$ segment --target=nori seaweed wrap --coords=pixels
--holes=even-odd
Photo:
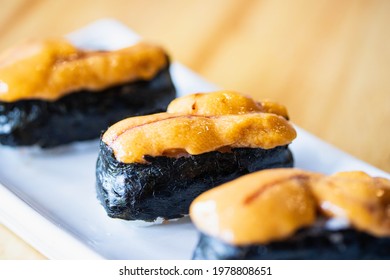
[[[31,44],[15,51],[27,53],[26,57],[13,59],[18,53],[9,53],[0,64],[0,144],[14,146],[27,146],[36,145],[44,148],[53,147],[77,141],[97,139],[105,129],[116,122],[127,117],[155,113],[165,111],[170,101],[175,98],[176,92],[169,71],[169,60],[165,52],[161,48],[144,43],[140,43],[130,47],[116,51],[81,51],[62,39]]]
[[[193,254],[193,259],[257,259],[310,260],[373,259],[390,259],[390,215],[388,211],[390,204],[390,181],[382,178],[373,178],[362,172],[344,172],[329,176],[293,169],[275,169],[253,173],[204,193],[192,203],[190,213],[191,218],[200,231],[200,237]]]
[[[145,156],[148,164],[134,163],[127,164],[116,161],[113,150],[101,141],[96,173],[98,197],[110,217],[131,220],[139,220],[152,221],[159,217],[167,219],[179,218],[188,213],[189,206],[193,199],[206,190],[251,172],[268,168],[293,166],[292,155],[286,145],[272,149],[237,148],[228,153],[223,153],[217,151],[177,158],[173,157],[159,156],[155,157]]]
[[[296,136],[295,131],[285,117],[272,113],[267,113],[261,105],[248,98],[233,92],[223,92],[192,95],[174,100],[168,108],[168,113],[164,113],[126,119],[110,127],[102,137],[96,169],[96,186],[98,198],[110,217],[128,220],[138,220],[153,221],[159,218],[169,219],[178,218],[188,214],[190,204],[194,198],[205,191],[243,175],[262,169],[280,167],[291,167],[294,163],[288,145]],[[216,98],[222,107],[214,106]],[[268,106],[284,113],[275,106]],[[235,108],[239,108],[241,113],[237,114]],[[251,106],[242,104],[252,102]],[[193,107],[193,100],[197,101]],[[196,107],[197,112],[192,112]]]
[[[196,260],[291,260],[353,260],[364,259],[369,260],[390,259],[390,237],[385,237],[379,238],[357,230],[345,228],[336,230],[329,229],[325,227],[311,227],[300,230],[292,236],[285,240],[271,242],[267,244],[249,245],[244,245],[238,246],[227,243],[218,238],[201,233],[192,258]]]

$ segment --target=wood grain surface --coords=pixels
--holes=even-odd
[[[0,51],[32,37],[42,37],[62,35],[100,18],[111,17],[120,20],[145,38],[161,44],[169,51],[172,57],[223,88],[236,90],[257,98],[271,98],[284,104],[288,107],[292,121],[308,131],[347,152],[386,171],[390,172],[390,30],[390,1],[384,0],[361,1],[357,0],[292,0],[149,0],[85,0],[81,1],[65,0],[0,0]],[[4,227],[0,227],[0,259],[23,259],[43,257]]]

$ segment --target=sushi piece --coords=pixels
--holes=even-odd
[[[176,92],[169,71],[169,57],[160,47],[146,43],[141,43],[115,51],[90,51],[78,49],[64,39],[52,39],[39,42],[32,42],[4,53],[0,58],[0,144],[12,146],[28,146],[35,145],[44,148],[53,147],[77,141],[97,139],[104,130],[114,123],[127,117],[155,113],[164,111],[171,100],[175,98]]]
[[[375,178],[358,171],[337,173],[331,176],[290,168],[281,168],[256,172],[227,183],[202,194],[192,202],[190,209],[191,219],[200,232],[200,238],[193,255],[193,259],[390,259],[390,181],[383,178]]]
[[[131,220],[153,221],[159,218],[168,219],[179,218],[188,214],[189,206],[193,199],[204,191],[248,173],[267,168],[282,167],[291,167],[294,163],[288,145],[296,136],[295,130],[285,117],[272,113],[267,113],[260,104],[235,92],[222,91],[213,93],[191,95],[177,99],[170,104],[167,113],[163,113],[125,119],[110,127],[102,136],[96,170],[96,186],[98,198],[110,217]],[[214,106],[222,101],[223,106]],[[194,100],[200,101],[194,105]],[[215,103],[216,98],[221,99]]]

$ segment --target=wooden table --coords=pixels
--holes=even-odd
[[[233,89],[258,98],[270,98],[287,105],[293,122],[330,143],[355,156],[386,171],[390,171],[390,134],[389,130],[390,112],[390,1],[322,0],[313,1],[307,0],[286,1],[280,0],[174,0],[138,1],[120,0],[116,1],[92,0],[75,1],[63,0],[1,0],[0,19],[0,50],[4,49],[32,37],[56,36],[65,34],[99,18],[112,17],[122,21],[145,38],[162,44],[171,54],[173,59],[181,62],[211,81],[227,89]],[[44,257],[4,227],[0,226],[0,259],[23,259]]]

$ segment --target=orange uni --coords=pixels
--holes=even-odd
[[[357,228],[361,230],[366,231],[378,236],[390,236],[390,181],[383,178],[373,178],[363,172],[354,171],[356,172],[341,172],[325,178],[317,184],[313,185],[313,192],[319,203],[323,212],[327,215],[333,217],[342,217],[346,218]],[[329,204],[323,202],[327,202],[335,207],[327,207]]]
[[[253,99],[232,91],[218,91],[205,94],[198,93],[173,100],[169,105],[167,113],[163,113],[125,119],[113,125],[104,133],[102,141],[112,148],[117,160],[126,163],[138,162],[145,163],[144,155],[155,156],[179,156],[185,154],[195,155],[213,151],[228,151],[232,148],[242,148],[240,147],[271,149],[275,147],[289,144],[296,136],[296,132],[291,124],[287,120],[287,110],[281,105],[268,101],[268,109],[281,113],[281,115],[268,112],[262,104],[254,101]]]
[[[316,218],[316,205],[309,188],[310,181],[320,175],[313,176],[300,170],[292,169],[275,169],[257,172],[244,176],[203,193],[192,202],[190,209],[190,216],[195,225],[203,232],[221,239],[226,242],[238,245],[261,244],[285,238],[291,235],[298,229],[312,224]]]
[[[290,168],[280,168],[261,171],[247,175],[210,190],[202,194],[194,200],[190,207],[190,217],[199,230],[207,234],[221,239],[226,242],[237,245],[262,244],[287,238],[292,235],[299,229],[313,224],[317,218],[317,210],[322,211],[326,216],[342,218],[346,219],[352,226],[375,236],[390,236],[390,180],[372,177],[362,172],[357,171],[337,173],[331,176]]]
[[[189,154],[195,155],[216,150],[228,146],[233,148],[242,147],[270,149],[275,147],[289,144],[297,136],[294,128],[282,117],[272,114],[258,113],[239,115],[203,116],[162,113],[154,115],[142,117],[129,118],[120,122],[109,128],[103,136],[102,140],[112,148],[117,160],[125,163],[144,162],[143,155],[158,156],[173,150],[184,151]]]
[[[177,113],[201,115],[207,115],[205,116],[214,115],[239,114],[245,114],[255,112],[273,113],[282,116],[288,120],[288,114],[286,109],[283,105],[270,101],[265,101],[257,102],[251,98],[244,96],[237,92],[226,90],[222,90],[220,91],[212,92],[207,94],[201,93],[197,93],[178,98],[172,101],[168,107],[167,112],[170,113]]]
[[[168,64],[168,59],[165,53],[161,48],[145,43],[140,43],[133,46],[115,51],[87,51],[78,49],[62,38],[39,42],[34,42],[9,50],[0,57],[0,101],[7,102],[13,102],[25,99],[40,99],[52,101],[72,92],[80,90],[90,90],[95,91],[123,83],[139,80],[149,80]]]

